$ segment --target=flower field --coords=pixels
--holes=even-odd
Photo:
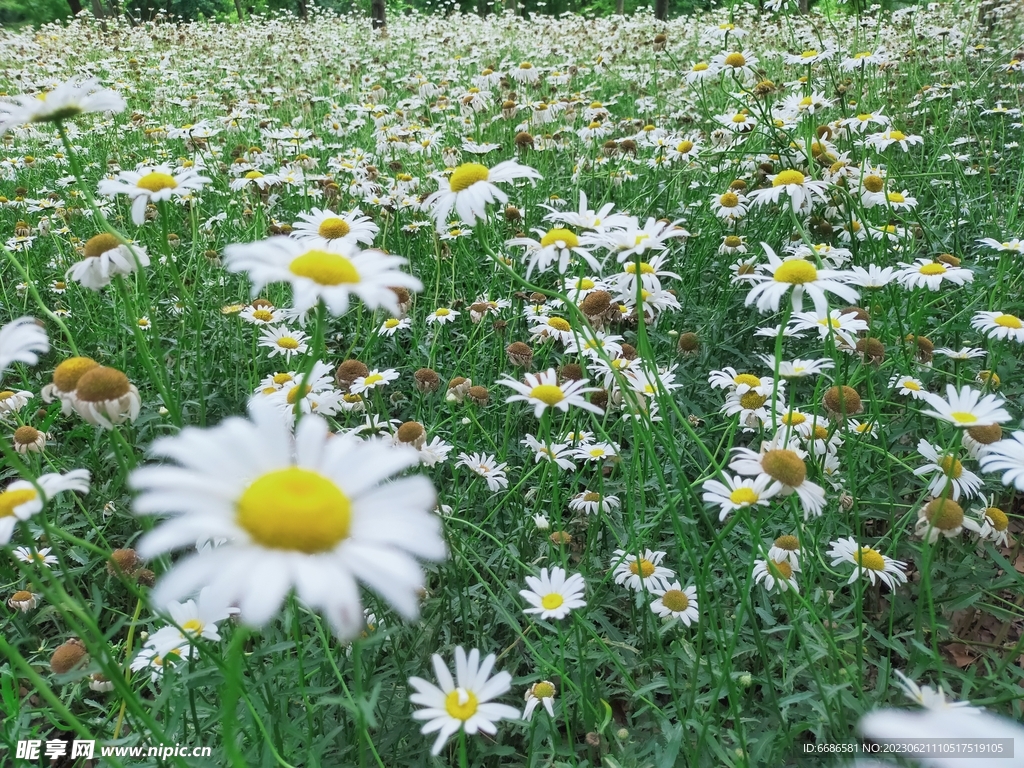
[[[3,765],[354,766],[731,766],[839,764],[864,737],[1017,736],[1024,711],[1024,384],[1024,151],[1024,13],[1018,4],[814,9],[808,16],[775,2],[727,7],[662,23],[649,16],[392,15],[383,33],[360,17],[254,18],[235,24],[94,21],[0,33],[7,61],[0,75],[0,697]],[[211,747],[154,756],[108,749],[157,746]],[[1021,766],[1011,754],[983,764]]]

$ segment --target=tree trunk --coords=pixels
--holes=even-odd
[[[655,18],[662,21],[667,21],[668,11],[668,0],[655,0]]]
[[[375,31],[386,27],[386,0],[371,0],[371,19],[372,27]]]
[[[616,0],[616,15],[624,15],[624,0]]]
[[[518,0],[506,0],[506,9],[512,11],[516,15],[518,15]]]
[[[241,0],[234,0],[234,3],[238,20],[239,22],[244,21],[244,16],[242,7]]]
[[[304,20],[308,18],[308,10],[306,0],[297,0],[298,10],[299,17]]]
[[[81,0],[67,0],[73,16],[77,16],[82,10]]]
[[[809,0],[799,0],[799,12],[805,15],[809,13]]]

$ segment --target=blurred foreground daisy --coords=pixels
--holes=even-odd
[[[1013,486],[1018,490],[1024,492],[1024,431],[1016,431],[1010,437],[988,445],[980,461],[982,472],[1003,473],[1001,480],[1004,485]]]
[[[0,137],[12,128],[29,123],[58,122],[86,113],[123,111],[126,105],[124,99],[112,90],[102,87],[98,79],[94,78],[85,79],[74,78],[45,93],[19,95],[8,101],[0,101]]]
[[[415,559],[441,560],[446,556],[438,519],[429,513],[436,501],[433,486],[424,476],[388,479],[418,462],[416,451],[344,435],[330,435],[326,421],[314,414],[304,417],[293,436],[288,416],[259,398],[249,404],[249,420],[233,416],[212,429],[187,428],[177,435],[155,441],[151,454],[174,462],[179,466],[149,466],[133,471],[129,484],[140,493],[133,506],[136,514],[169,514],[173,517],[143,537],[137,550],[146,559],[207,539],[226,539],[225,545],[180,560],[158,583],[152,598],[160,607],[209,585],[213,597],[240,608],[240,620],[257,628],[272,619],[293,587],[300,601],[322,612],[340,638],[352,638],[362,629],[363,613],[356,580],[373,589],[407,619],[416,619],[425,576]]]
[[[460,646],[455,649],[456,671],[455,680],[438,654],[433,655],[432,660],[439,687],[420,677],[411,677],[408,682],[416,692],[410,695],[410,702],[423,707],[413,713],[414,719],[427,721],[421,730],[423,734],[439,732],[431,751],[434,756],[438,755],[449,738],[462,728],[468,736],[481,732],[492,735],[497,732],[496,723],[501,720],[519,718],[519,709],[491,701],[511,688],[511,675],[507,672],[500,672],[490,677],[497,657],[493,653],[480,662],[480,650],[474,649],[468,653]]]
[[[540,179],[541,175],[534,169],[520,164],[513,159],[498,164],[490,169],[478,163],[465,163],[457,167],[447,179],[443,179],[438,190],[426,198],[424,205],[429,206],[439,234],[445,231],[448,219],[453,209],[462,221],[471,226],[479,219],[486,219],[486,205],[495,202],[506,203],[509,197],[494,184],[521,178],[533,180]]]
[[[293,308],[300,313],[307,311],[322,299],[333,316],[343,315],[348,309],[350,296],[354,294],[371,310],[384,306],[395,316],[401,315],[398,298],[392,287],[400,287],[412,291],[422,291],[422,283],[414,277],[403,272],[398,268],[407,263],[404,258],[373,250],[359,251],[352,247],[348,255],[309,247],[307,243],[285,236],[277,236],[254,243],[229,245],[225,252],[225,267],[232,272],[247,272],[253,285],[253,296],[257,295],[267,284],[275,282],[291,282],[293,291]]]
[[[46,353],[49,349],[48,338],[45,330],[33,317],[23,316],[0,327],[0,379],[13,362],[19,362],[29,365],[35,365],[38,361],[38,355]]]
[[[58,493],[69,491],[88,493],[90,474],[86,469],[77,469],[64,474],[50,473],[39,476],[34,484],[26,480],[15,480],[0,492],[0,545],[5,545],[9,542],[18,521],[25,520],[41,511],[45,503]]]

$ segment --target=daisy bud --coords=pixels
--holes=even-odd
[[[677,346],[678,351],[684,355],[691,355],[696,354],[699,350],[700,343],[697,334],[693,332],[685,332],[679,335]]]
[[[389,288],[396,296],[398,304],[399,313],[402,317],[408,312],[411,307],[411,301],[412,297],[410,292],[404,287],[399,286]]]
[[[95,692],[108,692],[114,690],[114,684],[103,675],[100,673],[95,673],[90,676],[89,688]]]
[[[589,402],[601,409],[606,410],[608,406],[609,398],[608,392],[602,388],[589,394]]]
[[[448,400],[456,402],[462,402],[468,391],[472,386],[472,381],[464,377],[455,377],[449,382],[448,389]]]
[[[429,368],[421,368],[414,372],[413,376],[415,388],[422,393],[429,393],[434,392],[440,387],[440,379],[437,373],[433,370]]]
[[[58,647],[51,656],[50,663],[50,670],[56,674],[65,674],[80,666],[87,657],[87,652],[82,642],[76,638],[72,638]]]
[[[550,525],[549,521],[547,517],[543,515],[534,515],[533,518],[534,523],[537,529],[541,531],[546,531],[550,529]]]
[[[621,346],[621,355],[624,359],[632,361],[638,357],[638,353],[635,347],[628,343],[623,343]]]
[[[112,367],[99,366],[90,369],[78,380],[73,399],[72,405],[82,418],[94,425],[109,429],[126,421],[134,421],[138,416],[141,406],[141,398],[137,389],[122,372]]]
[[[532,148],[534,144],[534,137],[529,133],[525,131],[521,131],[515,135],[514,140],[515,146],[520,149],[525,149]]]
[[[948,266],[957,267],[961,266],[961,260],[952,254],[948,253],[943,253],[936,256],[936,261],[940,262]]]

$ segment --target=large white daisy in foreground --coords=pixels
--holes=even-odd
[[[13,127],[29,123],[52,122],[62,121],[84,113],[99,112],[121,112],[126,106],[124,99],[114,91],[104,88],[96,78],[73,78],[44,93],[19,95],[7,101],[0,101],[0,136]]]
[[[401,315],[397,294],[391,288],[400,287],[419,292],[424,287],[418,279],[401,271],[399,267],[406,264],[406,259],[374,250],[359,251],[353,246],[347,255],[312,247],[307,243],[285,236],[277,236],[254,243],[229,245],[225,251],[225,267],[232,272],[248,272],[255,297],[267,284],[275,282],[291,282],[293,290],[293,305],[296,312],[303,313],[315,305],[321,297],[332,314],[336,316],[344,314],[348,309],[350,295],[355,294],[370,310],[383,306],[396,316]]]
[[[471,226],[479,219],[486,219],[486,205],[496,202],[506,203],[509,197],[494,184],[521,178],[533,180],[542,178],[539,172],[514,160],[500,162],[492,168],[476,163],[465,163],[457,167],[446,181],[442,179],[438,190],[427,197],[423,204],[430,208],[439,233],[445,231],[448,219],[453,209],[462,221]]]
[[[802,311],[804,294],[809,295],[819,316],[828,316],[827,291],[852,304],[857,302],[859,295],[857,291],[839,280],[845,279],[845,273],[832,270],[819,269],[811,262],[796,256],[781,259],[769,245],[761,242],[770,263],[759,267],[760,272],[747,278],[758,281],[745,298],[745,306],[755,303],[760,312],[778,311],[782,297],[792,288],[792,304],[795,312]]]
[[[417,691],[410,696],[411,703],[424,707],[413,712],[414,719],[427,721],[420,732],[425,734],[439,732],[431,751],[434,756],[439,754],[448,738],[462,729],[470,735],[480,732],[494,735],[497,729],[495,723],[501,720],[519,718],[519,709],[490,701],[510,690],[512,677],[508,672],[500,672],[490,677],[497,657],[493,653],[480,662],[480,650],[474,649],[467,655],[462,647],[455,647],[456,676],[455,680],[439,655],[433,654],[433,664],[439,687],[419,677],[409,678],[409,684]]]
[[[48,338],[45,330],[32,316],[23,316],[0,327],[0,381],[4,373],[13,362],[20,362],[30,366],[38,363],[38,355],[45,354],[49,349]]]
[[[436,501],[433,486],[426,477],[414,476],[388,481],[395,474],[418,464],[418,452],[379,441],[329,433],[327,422],[315,415],[304,416],[293,436],[288,416],[264,401],[256,400],[249,405],[250,420],[234,417],[211,429],[185,428],[180,434],[155,441],[150,452],[177,465],[150,465],[132,472],[129,484],[140,493],[133,506],[136,514],[169,514],[173,517],[143,537],[137,549],[145,559],[195,544],[197,540],[227,540],[222,546],[191,555],[178,562],[158,583],[152,599],[160,607],[210,586],[213,596],[239,608],[242,622],[260,627],[275,615],[291,589],[307,605],[321,611],[341,638],[357,636],[364,621],[357,580],[374,590],[407,619],[416,619],[424,575],[416,559],[441,560],[446,556],[439,519],[430,513]]]

